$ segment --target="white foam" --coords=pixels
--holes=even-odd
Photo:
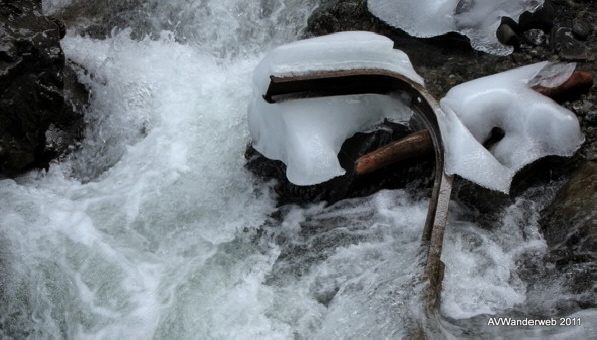
[[[319,339],[342,338],[391,338],[405,336],[413,329],[411,322],[421,317],[413,307],[420,305],[420,293],[416,284],[421,267],[417,255],[422,227],[426,214],[427,200],[413,201],[409,193],[401,190],[383,190],[369,197],[345,200],[328,207],[321,205],[305,209],[293,208],[283,222],[290,225],[283,234],[293,244],[300,247],[307,244],[309,251],[305,254],[299,252],[293,257],[279,262],[281,268],[302,268],[308,262],[308,271],[302,270],[302,275],[277,275],[281,281],[277,290],[279,308],[273,316],[293,326],[301,337]],[[323,230],[312,233],[308,231],[314,224]],[[325,306],[322,300],[330,299]]]
[[[513,175],[524,166],[538,159],[549,155],[570,156],[580,147],[584,140],[577,118],[573,113],[546,97],[529,88],[529,81],[538,82],[536,75],[547,67],[553,71],[545,72],[550,78],[554,77],[553,67],[546,61],[464,83],[452,88],[440,102],[441,107],[445,114],[440,120],[446,144],[446,168],[448,173],[456,174],[493,190],[508,192]],[[505,136],[488,150],[482,146],[495,126],[505,130]],[[559,71],[568,75],[570,66],[563,65]],[[554,84],[562,80],[549,80]]]
[[[31,324],[47,337],[149,338],[165,326],[160,323],[162,311],[170,305],[180,307],[177,286],[213,255],[218,245],[233,240],[238,230],[253,229],[261,224],[274,207],[265,187],[254,187],[250,174],[244,170],[244,151],[248,138],[246,127],[246,104],[250,98],[250,76],[257,57],[220,66],[217,59],[191,46],[176,43],[168,33],[158,40],[133,41],[124,32],[104,41],[69,36],[62,41],[65,54],[87,69],[79,75],[93,94],[86,117],[90,122],[82,147],[62,164],[52,164],[48,175],[32,173],[20,179],[20,186],[11,181],[0,181],[0,238],[11,246],[6,249],[12,267],[25,272],[13,280],[33,293],[22,304],[34,307]],[[245,294],[244,300],[261,299],[260,277],[246,277],[247,284],[236,291],[215,289],[228,304],[212,315],[211,330],[188,327],[180,337],[187,338],[202,331],[216,331],[238,296]],[[239,333],[274,328],[262,313],[237,328]],[[216,282],[223,269],[217,267],[204,273]],[[238,321],[255,310],[248,303],[238,314]],[[263,261],[269,261],[276,253],[265,253]],[[71,175],[92,181],[83,184]],[[255,269],[259,263],[251,264],[246,266]],[[60,324],[68,325],[68,329],[61,329]]]
[[[503,45],[499,42],[495,33],[500,24],[502,17],[509,17],[516,21],[522,13],[526,11],[533,12],[542,6],[544,0],[428,0],[416,1],[408,0],[404,1],[392,0],[368,0],[367,5],[371,13],[393,26],[399,28],[416,37],[431,37],[441,35],[451,31],[458,32],[469,37],[472,47],[478,50],[494,54],[503,55],[513,52],[512,47]]]

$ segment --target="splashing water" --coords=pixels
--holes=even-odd
[[[277,44],[298,38],[315,1],[264,1],[252,3],[229,1],[202,1],[146,2],[139,15],[154,19],[160,34],[132,40],[134,24],[104,40],[87,39],[70,32],[62,42],[66,56],[84,67],[79,79],[89,87],[92,99],[85,119],[89,122],[83,146],[66,161],[52,165],[48,173],[32,172],[14,180],[0,180],[0,336],[19,338],[328,338],[394,338],[408,335],[409,329],[420,320],[417,252],[428,201],[406,190],[383,191],[369,197],[343,201],[332,206],[288,207],[276,209],[270,183],[260,183],[244,170],[243,152],[248,141],[246,110],[251,96],[250,76],[263,51]],[[452,320],[504,312],[524,302],[527,290],[515,271],[516,258],[527,251],[545,251],[545,245],[537,231],[536,212],[541,206],[529,198],[505,210],[499,228],[479,228],[472,213],[454,205],[444,247],[447,270],[442,310]],[[445,333],[466,334],[473,326],[446,320]],[[46,0],[45,7],[58,12],[72,3]],[[175,17],[180,18],[174,29],[164,31]],[[588,321],[592,314],[582,315]]]

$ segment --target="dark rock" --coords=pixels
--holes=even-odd
[[[579,255],[589,252],[597,252],[597,226],[595,222],[597,218],[597,178],[597,162],[586,162],[573,173],[569,181],[560,189],[551,205],[546,208],[541,224],[545,239],[551,249],[564,251],[569,255]]]
[[[597,110],[592,110],[587,113],[584,118],[584,121],[591,125],[597,125]]]
[[[527,12],[522,13],[519,19],[518,26],[521,31],[525,31],[531,28],[537,28],[541,29],[545,31],[549,31],[553,27],[556,16],[556,13],[552,5],[550,0],[545,0],[542,7],[533,13]]]
[[[523,38],[524,36],[525,41],[535,46],[539,46],[544,45],[546,44],[548,39],[546,34],[540,29],[529,29],[523,33]]]
[[[472,208],[480,213],[482,222],[490,221],[497,219],[497,216],[504,207],[512,204],[513,200],[509,195],[496,191],[488,189],[458,177],[454,182],[454,184],[451,198],[466,206]]]
[[[66,34],[66,29],[65,25],[60,19],[48,16],[47,18],[53,22],[57,25],[59,29],[60,39],[64,38],[64,37]]]
[[[510,24],[502,23],[498,28],[496,35],[498,39],[502,44],[512,46],[518,47],[520,44],[520,40],[518,36]]]
[[[340,1],[336,0],[325,2],[316,9],[309,18],[307,31],[309,35],[318,36],[340,31],[353,30],[360,30],[377,31],[380,25],[383,26],[380,20],[371,15],[367,8],[366,1],[362,0],[354,0]]]
[[[576,19],[573,21],[572,30],[573,32],[576,37],[582,40],[586,40],[590,34],[591,30],[590,26],[584,21],[580,19]]]
[[[559,53],[560,57],[564,60],[577,61],[582,61],[588,58],[584,45],[579,41],[574,38],[572,28],[558,24],[553,27],[551,33],[550,42],[554,50]]]
[[[31,0],[3,0],[0,5],[0,173],[11,176],[33,167],[47,167],[50,159],[55,155],[46,149],[46,132],[52,124],[56,130],[60,130],[83,118],[71,105],[65,105],[63,92],[64,84],[64,77],[63,73],[65,58],[60,46],[61,28],[56,21],[41,15],[39,2]],[[71,142],[74,137],[68,138],[64,135],[63,142]]]
[[[177,25],[187,13],[172,12],[174,13],[163,14],[171,16],[171,22],[166,23],[156,19],[149,14],[159,3],[150,3],[144,0],[93,1],[83,0],[72,0],[57,13],[52,15],[64,22],[66,26],[76,31],[78,35],[88,36],[94,39],[104,39],[125,29],[131,29],[130,38],[139,40],[146,37],[159,38],[161,30],[168,30],[175,33],[175,38],[181,41],[183,40],[180,31],[184,25]],[[193,12],[187,15],[194,16]]]
[[[586,116],[586,114],[590,112],[593,106],[592,102],[586,101],[577,101],[579,102],[574,102],[571,106],[572,110],[576,115],[581,116]]]
[[[586,162],[573,173],[569,181],[560,189],[551,205],[545,209],[541,224],[545,239],[549,247],[551,259],[570,284],[573,291],[578,292],[590,292],[597,277],[597,272],[594,270],[597,266],[597,209],[597,162]],[[593,305],[597,304],[593,298]]]

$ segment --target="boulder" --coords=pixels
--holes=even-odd
[[[549,246],[554,250],[561,251],[563,255],[568,256],[590,252],[597,252],[597,211],[594,207],[597,207],[597,162],[586,162],[572,174],[571,178],[560,190],[551,204],[544,212],[544,216],[541,223],[545,238]]]
[[[34,167],[47,167],[51,159],[74,143],[82,125],[81,107],[72,106],[70,99],[65,106],[64,87],[64,72],[65,58],[60,45],[60,40],[64,34],[64,26],[57,20],[44,16],[40,13],[41,1],[31,0],[3,0],[0,4],[0,174],[12,176]],[[47,148],[46,134],[60,136],[55,139],[51,148]],[[70,82],[77,83],[71,75]]]
[[[313,12],[308,21],[307,34],[314,36],[319,36],[340,31],[353,30],[361,30],[377,32],[383,27],[388,27],[387,25],[368,12],[366,0],[352,0],[342,1],[334,0],[324,2]]]
[[[550,251],[550,257],[564,278],[569,282],[569,286],[573,292],[585,292],[593,290],[593,285],[597,278],[597,272],[593,269],[597,268],[597,209],[597,162],[588,161],[581,166],[571,175],[570,180],[560,189],[552,203],[545,210],[540,224]]]

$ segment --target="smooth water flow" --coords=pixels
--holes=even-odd
[[[82,147],[63,162],[52,164],[49,172],[32,172],[15,180],[0,180],[0,337],[136,339],[159,338],[394,338],[406,335],[421,318],[418,249],[428,201],[419,194],[402,190],[382,191],[370,197],[342,201],[332,206],[286,207],[276,209],[272,183],[261,183],[243,168],[245,147],[249,141],[246,116],[251,93],[251,73],[266,49],[298,38],[316,1],[196,1],[146,2],[138,11],[143,18],[152,18],[154,28],[170,28],[150,37],[131,40],[130,33],[136,23],[104,40],[92,40],[69,32],[62,42],[66,56],[85,69],[78,75],[92,95],[86,118],[88,126]],[[528,302],[526,286],[516,273],[516,259],[529,252],[543,253],[546,247],[537,230],[537,213],[546,195],[529,195],[504,211],[497,227],[478,224],[476,214],[454,204],[444,246],[447,269],[442,307],[446,336],[470,333],[479,326],[466,319],[486,313],[499,315]],[[59,12],[70,3],[62,1],[45,1],[46,10]],[[555,283],[550,287],[555,295],[562,289]],[[543,335],[545,329],[532,329],[532,334]],[[595,313],[588,313],[583,319],[588,323]],[[500,330],[485,329],[484,334]]]

